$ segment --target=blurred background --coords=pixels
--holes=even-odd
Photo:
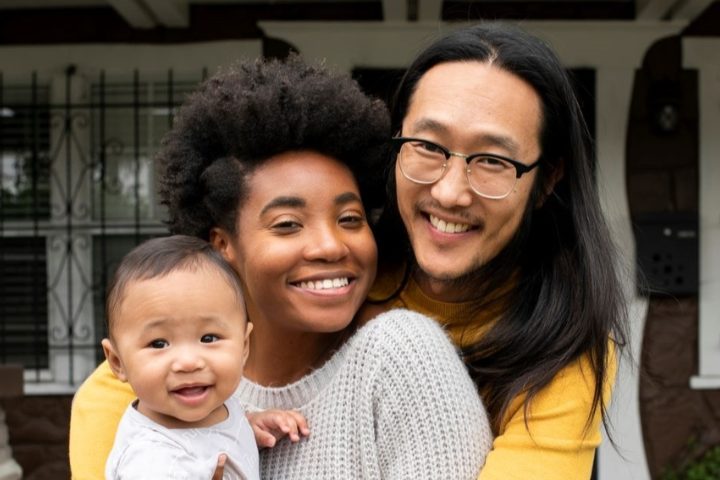
[[[351,73],[366,91],[387,101],[395,84],[416,53],[443,33],[477,21],[511,21],[542,37],[556,49],[569,71],[595,141],[599,182],[606,211],[623,254],[623,264],[632,313],[632,358],[623,362],[611,411],[616,449],[607,442],[597,451],[595,480],[720,479],[720,475],[687,473],[720,467],[720,2],[707,0],[113,0],[0,0],[0,480],[23,479],[68,479],[67,442],[70,403],[75,390],[102,359],[104,288],[118,261],[131,247],[150,237],[166,234],[155,192],[153,158],[178,106],[202,79],[239,58],[286,57],[291,50]]]

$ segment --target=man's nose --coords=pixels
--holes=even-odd
[[[442,177],[431,186],[431,195],[439,204],[446,208],[461,207],[468,207],[472,204],[474,192],[472,191],[468,182],[466,173],[467,165],[465,158],[460,157],[453,155],[447,162],[447,167]]]

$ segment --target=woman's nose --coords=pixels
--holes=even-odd
[[[433,198],[444,207],[449,209],[455,207],[469,207],[472,203],[474,197],[474,193],[471,189],[467,177],[467,164],[465,159],[457,157],[451,156],[449,160],[445,171],[442,177],[438,181],[431,185],[430,193]]]
[[[315,229],[309,240],[309,244],[305,250],[305,255],[308,260],[332,262],[338,261],[345,257],[348,253],[348,248],[344,241],[342,233],[336,225]]]

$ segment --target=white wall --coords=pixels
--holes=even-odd
[[[690,38],[683,41],[683,56],[684,68],[697,69],[699,73],[700,137],[700,206],[699,210],[700,224],[700,256],[699,341],[699,374],[690,381],[693,388],[701,389],[705,388],[720,389],[720,187],[720,105],[720,38]]]

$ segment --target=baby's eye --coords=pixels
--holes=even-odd
[[[202,336],[201,341],[203,343],[211,343],[215,342],[219,340],[219,336],[212,334],[207,334]]]
[[[170,344],[166,341],[161,339],[157,339],[150,342],[149,347],[155,349],[160,349],[167,348]]]

